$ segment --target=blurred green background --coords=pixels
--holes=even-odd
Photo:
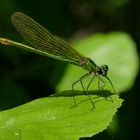
[[[14,28],[11,23],[11,14],[16,11],[22,12],[28,15],[46,27],[52,32],[65,39],[73,43],[91,34],[94,34],[99,32],[122,31],[127,32],[133,38],[137,45],[137,50],[139,54],[140,48],[140,7],[139,9],[140,1],[138,0],[68,0],[42,0],[38,1],[32,0],[0,0],[0,37],[6,37],[18,41],[22,41],[22,38],[17,32]],[[0,109],[3,110],[12,108],[30,101],[40,97],[44,97],[50,95],[56,91],[56,86],[61,79],[67,66],[65,63],[55,60],[48,58],[43,57],[17,48],[5,46],[6,47],[0,47]],[[107,130],[91,138],[82,138],[87,139],[102,140],[100,139],[109,140],[113,139],[120,140],[135,140],[140,138],[139,132],[140,132],[139,126],[140,124],[139,117],[140,119],[140,113],[139,109],[140,103],[139,101],[140,97],[139,91],[140,75],[138,75],[132,88],[121,95],[121,96],[125,101],[119,111],[117,115],[118,120],[114,122],[119,124],[117,130],[114,132]]]

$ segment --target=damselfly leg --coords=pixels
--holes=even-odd
[[[102,77],[98,76],[98,87],[101,92],[102,96],[106,95],[104,88],[106,86],[106,82],[102,79],[100,78]],[[106,101],[107,99],[107,97],[109,97],[113,103],[113,101],[112,98],[110,96],[105,97]],[[101,87],[101,83],[102,81],[103,85]]]
[[[88,90],[92,82],[95,77],[96,76],[93,76],[88,85],[86,89],[85,89],[84,85],[82,81],[84,79],[90,75],[90,73],[87,73],[84,75],[78,80],[72,84],[72,89],[74,92],[74,87],[79,81],[81,85],[85,94],[86,95],[87,95],[94,109],[95,107],[94,102],[93,102],[91,97],[88,93]],[[76,107],[77,106],[75,96],[74,97],[74,107]]]

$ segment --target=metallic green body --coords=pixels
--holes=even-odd
[[[85,64],[84,62],[81,66],[83,66],[81,67],[88,71],[90,72],[88,73],[96,72],[97,66],[90,58],[86,58]]]

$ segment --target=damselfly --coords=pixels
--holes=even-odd
[[[90,86],[94,78],[97,77],[99,82],[102,81],[100,82],[106,83],[100,78],[101,74],[103,76],[108,80],[111,85],[113,89],[114,93],[116,93],[113,85],[110,79],[107,76],[108,68],[107,64],[100,67],[95,64],[91,59],[80,54],[74,49],[73,49],[71,45],[62,39],[51,33],[45,28],[29,17],[24,14],[20,12],[17,12],[12,15],[12,22],[14,26],[17,30],[27,41],[31,46],[16,42],[6,38],[0,38],[0,43],[4,44],[5,45],[10,45],[25,49],[42,55],[46,56],[63,61],[79,66],[89,72],[87,73],[78,80],[72,84],[72,90],[74,90],[74,87],[79,81],[85,93],[88,97],[94,108],[94,104],[89,94],[88,93],[89,86]],[[93,76],[87,87],[85,88],[82,81],[83,79],[92,74],[93,74]],[[74,101],[76,107],[76,105],[75,96]],[[101,89],[100,84],[99,85],[99,89]]]

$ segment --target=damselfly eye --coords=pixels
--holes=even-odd
[[[100,74],[102,74],[102,70],[99,66],[99,68],[97,68],[97,72]]]
[[[102,68],[104,71],[108,71],[108,66],[107,65],[103,65]]]
[[[102,72],[102,75],[105,76],[107,75],[108,67],[107,65],[103,65],[101,68]]]

